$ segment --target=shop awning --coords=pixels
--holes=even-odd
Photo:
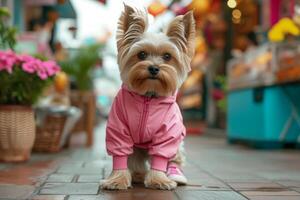
[[[53,9],[59,12],[60,18],[67,18],[76,19],[76,13],[74,9],[70,0],[65,0],[61,1],[57,0],[25,0],[25,4],[31,6],[42,6],[46,10],[50,9],[53,10]]]
[[[65,0],[65,3],[61,4],[56,4],[53,8],[59,12],[60,18],[67,18],[76,19],[76,13],[74,9],[70,0]]]

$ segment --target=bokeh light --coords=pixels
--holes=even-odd
[[[236,19],[240,19],[242,15],[241,11],[238,9],[234,9],[232,12],[232,17]]]
[[[228,0],[227,3],[228,7],[230,8],[234,8],[238,5],[237,4],[236,0]]]

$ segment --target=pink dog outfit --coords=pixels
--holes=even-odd
[[[161,97],[153,98],[140,95],[128,90],[124,84],[119,91],[113,103],[109,116],[106,131],[106,144],[108,153],[113,156],[113,169],[127,169],[127,159],[129,155],[133,153],[133,147],[148,149],[148,152],[151,157],[151,168],[162,171],[166,171],[169,160],[175,156],[180,144],[186,133],[182,120],[182,116],[179,108],[176,102],[176,94],[169,97]]]

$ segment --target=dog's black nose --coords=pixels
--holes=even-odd
[[[151,66],[148,67],[148,70],[152,76],[156,76],[159,72],[159,68],[156,66],[151,65]]]

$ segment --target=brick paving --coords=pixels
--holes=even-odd
[[[142,185],[134,185],[134,188],[126,191],[104,191],[99,189],[100,181],[109,174],[111,169],[111,160],[105,153],[103,130],[104,123],[95,130],[95,139],[97,143],[92,149],[75,148],[71,150],[66,150],[57,154],[33,154],[30,162],[21,164],[0,164],[0,200],[21,200],[25,199],[38,200],[97,200],[104,199],[117,200],[121,199],[166,200],[172,199],[177,200],[247,200],[300,200],[300,150],[284,150],[262,151],[250,149],[244,146],[228,145],[223,137],[190,136],[186,139],[187,163],[184,170],[189,180],[188,185],[179,187],[173,191],[166,191],[147,189]]]

